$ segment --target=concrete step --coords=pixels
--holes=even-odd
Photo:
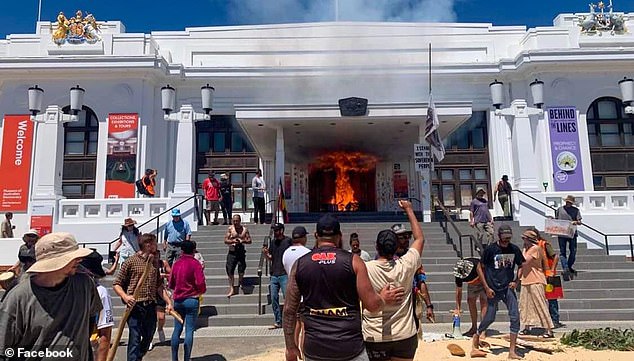
[[[205,276],[207,288],[215,286],[222,286],[226,287],[228,284],[228,279],[226,275],[221,276]],[[255,273],[255,269],[251,269],[247,268],[244,281],[248,285],[253,287],[258,284],[258,278]],[[111,289],[114,278],[108,277],[99,281],[105,287]],[[263,287],[268,287],[269,281],[269,276],[262,276],[262,283]],[[236,283],[237,281],[237,275],[236,277]]]

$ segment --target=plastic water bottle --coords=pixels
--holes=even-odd
[[[460,329],[460,315],[458,314],[454,314],[453,316],[452,329],[452,334],[454,339],[461,339],[463,338],[462,333]]]

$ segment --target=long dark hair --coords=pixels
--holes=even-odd
[[[141,234],[139,230],[136,226],[133,226],[133,234],[139,237]],[[119,236],[121,237],[126,230],[127,230],[127,226],[123,225],[121,229],[121,231]]]

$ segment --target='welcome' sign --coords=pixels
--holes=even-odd
[[[16,212],[26,212],[28,208],[30,169],[31,171],[33,137],[34,131],[34,124],[30,119],[29,115],[7,115],[4,117],[2,150],[0,164],[0,172],[3,176],[0,179],[0,211],[5,212],[9,211]]]

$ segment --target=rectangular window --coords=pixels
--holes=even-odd
[[[231,135],[231,152],[243,152],[244,148],[244,144],[242,136],[239,132],[232,132]]]
[[[442,170],[441,174],[442,180],[453,180],[454,178],[453,170]]]
[[[590,123],[589,122],[588,127],[589,143],[591,147],[598,147],[599,145],[599,139],[598,134],[596,128],[596,124]]]
[[[243,188],[239,187],[234,187],[233,190],[233,209],[241,210],[243,208],[244,196],[244,192]]]
[[[230,176],[230,180],[233,185],[239,185],[243,184],[243,173],[233,172],[232,172]]]
[[[459,176],[460,180],[468,180],[472,179],[471,172],[471,170],[469,169],[460,169],[459,172]]]
[[[623,176],[621,176],[607,177],[606,175],[605,180],[606,184],[606,188],[626,188],[627,186],[627,178]]]
[[[474,149],[484,149],[485,147],[485,142],[484,129],[482,128],[475,128],[472,132],[472,140],[473,144],[472,145]]]
[[[213,135],[213,152],[216,153],[224,153],[226,149],[225,134],[227,133],[223,132],[214,132]]]
[[[245,184],[247,184],[250,189],[252,182],[252,181],[256,174],[255,172],[247,172],[246,175]]]
[[[594,187],[603,187],[603,176],[594,176],[593,179],[593,183]],[[632,178],[631,176],[630,178]]]
[[[618,117],[618,111],[615,102],[610,100],[606,100],[598,102],[598,107],[599,119],[617,119]]]
[[[475,179],[478,180],[484,180],[488,179],[487,170],[483,169],[477,169],[474,171],[475,175]]]
[[[607,147],[621,146],[618,124],[614,123],[600,123],[601,142],[602,146]]]
[[[65,154],[70,155],[84,155],[84,132],[67,132],[65,136]]]
[[[633,130],[632,123],[623,123],[623,134],[625,146],[633,146],[634,144],[634,134]]]
[[[210,134],[207,132],[199,132],[198,135],[198,139],[197,152],[204,153],[205,153],[209,152],[210,148]]]
[[[628,179],[630,187],[634,187],[634,176],[628,176]]]
[[[455,189],[453,185],[448,185],[444,184],[442,186],[443,200],[443,204],[448,207],[455,207],[456,205],[456,200]]]
[[[90,132],[89,136],[89,140],[87,154],[95,155],[97,154],[98,138],[98,132]],[[136,154],[136,150],[135,148],[135,152]]]
[[[461,184],[460,186],[461,198],[461,204],[463,207],[468,206],[473,198],[473,194],[472,185],[470,184]]]

